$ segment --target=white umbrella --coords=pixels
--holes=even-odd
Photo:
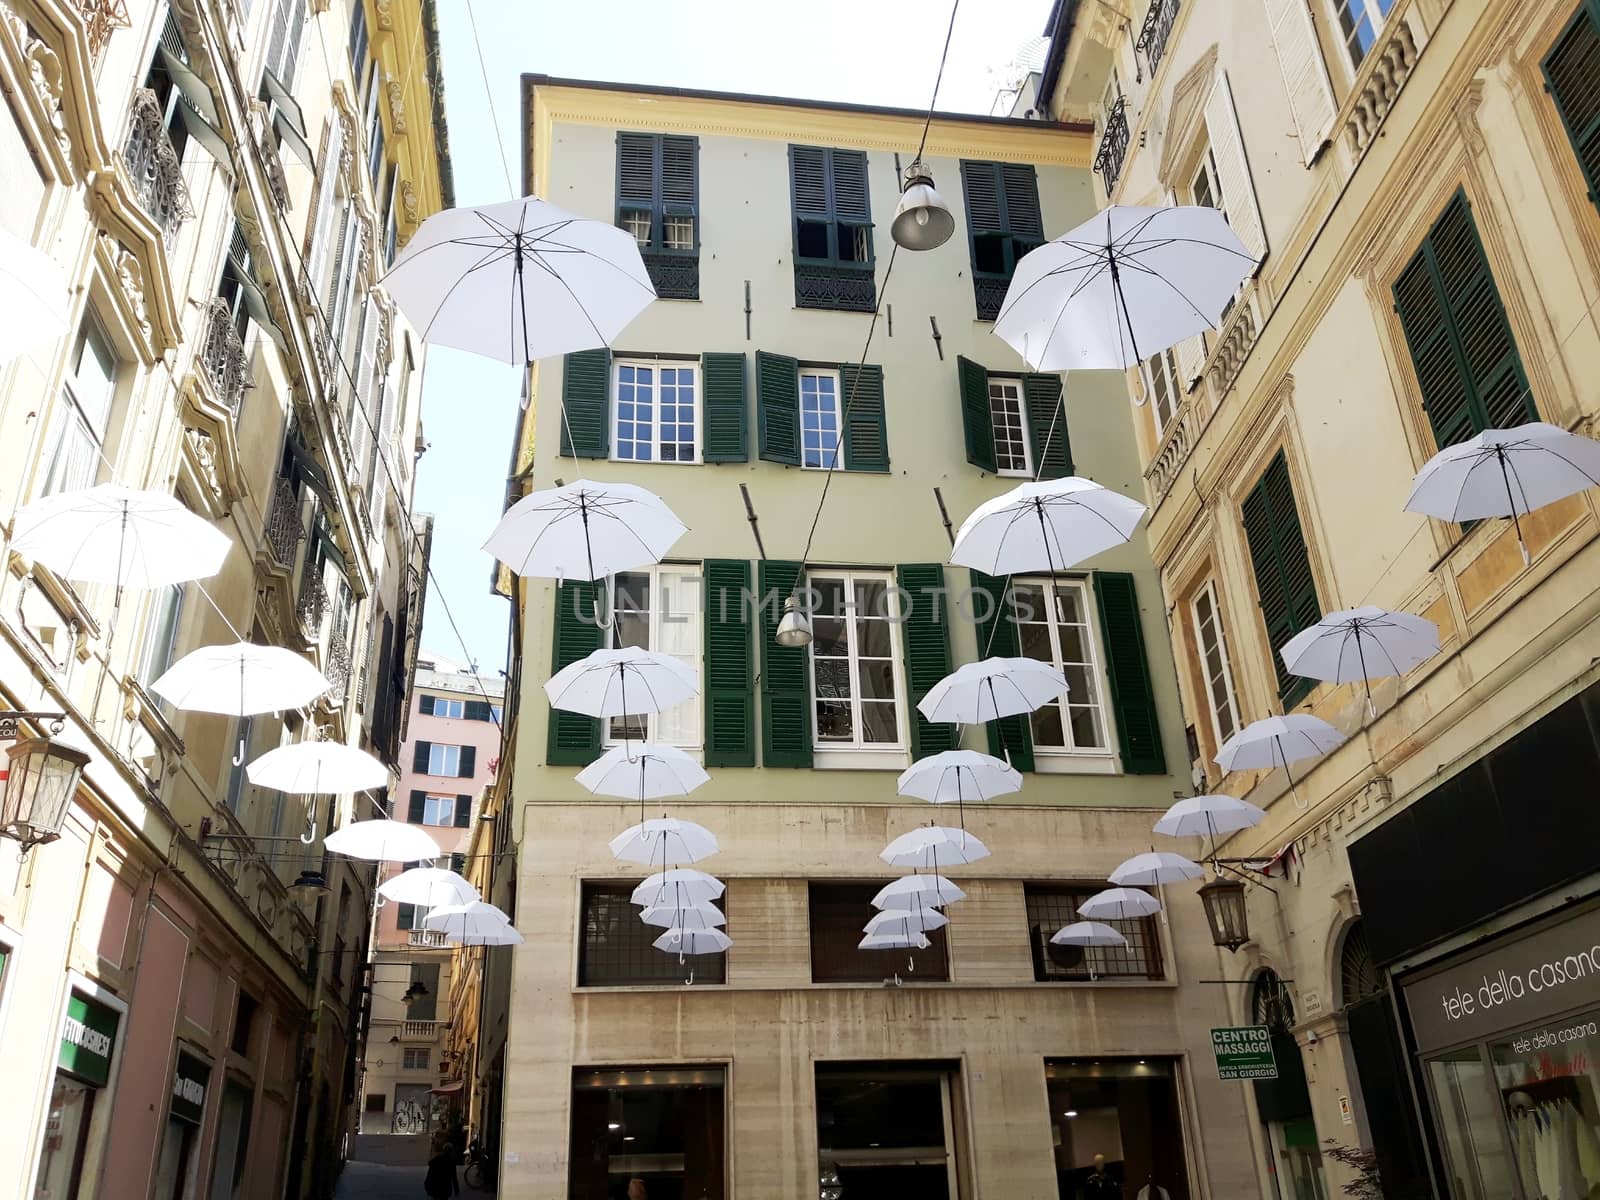
[[[482,546],[518,575],[590,580],[658,562],[687,529],[661,498],[641,487],[626,483],[579,480],[556,488],[532,492],[508,509]]]
[[[949,918],[937,910],[930,907],[910,910],[884,910],[876,912],[864,926],[864,932],[871,934],[891,934],[911,931],[921,935],[949,924]]]
[[[1061,671],[1050,664],[1026,657],[992,657],[963,665],[930,688],[917,707],[928,721],[938,723],[978,724],[1003,717],[1030,712],[1066,692],[1069,686]]]
[[[461,937],[481,936],[510,926],[510,917],[495,905],[482,901],[474,890],[472,898],[441,903],[425,915],[422,922],[424,928],[441,931]]]
[[[1223,744],[1214,760],[1226,771],[1283,767],[1298,805],[1293,775],[1289,768],[1290,763],[1326,753],[1342,744],[1347,737],[1329,723],[1312,715],[1296,713],[1260,719],[1239,730]]]
[[[53,257],[0,227],[0,365],[35,345],[60,338],[68,329],[68,285],[63,268]]]
[[[695,822],[667,817],[649,819],[629,828],[611,840],[610,849],[615,859],[646,865],[671,862],[692,863],[716,853],[719,848],[715,834]]]
[[[182,657],[151,685],[151,691],[183,710],[239,716],[301,708],[329,689],[330,683],[318,669],[301,655],[282,647],[264,646],[243,642],[203,647]],[[240,737],[233,765],[241,765],[245,740]]]
[[[909,930],[878,934],[866,934],[857,945],[860,950],[891,950],[924,949],[931,947],[931,942],[925,935]]]
[[[989,856],[989,850],[978,838],[962,829],[932,826],[915,829],[892,840],[880,854],[880,858],[890,866],[936,870],[942,866],[970,864]]]
[[[640,914],[641,921],[648,925],[700,930],[724,926],[726,922],[725,914],[711,904],[689,904],[681,905],[668,903],[653,905],[644,909]]]
[[[334,742],[306,741],[280,747],[264,754],[246,766],[246,773],[252,784],[294,794],[320,794],[354,792],[384,787],[389,783],[389,769],[371,754],[354,747]]]
[[[447,209],[426,219],[381,282],[428,344],[446,345],[509,363],[526,364],[540,358],[606,345],[656,297],[633,235],[606,221],[583,219],[535,197],[474,208]]]
[[[732,943],[727,934],[716,928],[694,929],[671,927],[653,941],[654,948],[665,951],[678,953],[681,959],[685,955],[711,954],[724,952]]]
[[[1001,759],[971,750],[956,749],[935,754],[917,761],[901,773],[897,780],[897,793],[937,804],[956,803],[963,806],[965,800],[985,801],[997,796],[1019,792],[1024,784],[1021,773]]]
[[[1496,517],[1513,518],[1525,565],[1530,560],[1520,529],[1520,516],[1600,483],[1600,442],[1543,422],[1533,422],[1510,428],[1485,430],[1471,439],[1443,448],[1417,472],[1405,509],[1457,522]]]
[[[1113,884],[1126,887],[1155,886],[1201,878],[1205,872],[1201,867],[1184,857],[1173,853],[1152,851],[1134,856],[1118,866],[1108,877]]]
[[[1033,250],[1018,264],[992,331],[1017,350],[1034,370],[1128,369],[1194,335],[1218,327],[1225,307],[1255,265],[1255,259],[1231,230],[1222,212],[1206,206],[1151,208],[1112,206],[1062,236]]]
[[[405,823],[384,819],[353,822],[326,837],[324,844],[326,851],[361,860],[410,862],[432,860],[441,856],[441,849],[431,836],[419,828]]]
[[[1338,683],[1364,681],[1369,715],[1375,715],[1370,686],[1370,679],[1399,675],[1436,654],[1440,647],[1438,627],[1432,622],[1414,614],[1384,610],[1373,605],[1325,614],[1316,624],[1294,635],[1280,651],[1286,669],[1295,675]]]
[[[431,910],[442,907],[467,905],[481,899],[481,894],[471,883],[454,871],[428,867],[417,867],[405,871],[380,885],[378,891],[381,896],[396,902],[417,905]]]
[[[1235,797],[1220,794],[1189,797],[1174,803],[1154,826],[1154,832],[1173,837],[1211,836],[1214,851],[1217,836],[1253,827],[1265,819],[1266,813],[1260,807]]]
[[[630,898],[631,903],[646,907],[653,907],[668,903],[680,905],[704,904],[723,896],[726,886],[719,880],[704,872],[689,868],[675,868],[653,874],[636,886]]]
[[[1066,925],[1051,936],[1050,943],[1057,945],[1071,945],[1087,947],[1127,946],[1126,938],[1119,932],[1108,925],[1095,921],[1083,921]]]
[[[1070,478],[1024,483],[978,506],[959,526],[949,561],[996,576],[1067,569],[1099,553],[1129,541],[1147,506],[1085,478]]]
[[[221,567],[230,546],[227,536],[184,506],[176,497],[164,492],[135,490],[104,483],[88,489],[54,494],[29,503],[18,510],[11,550],[41,563],[60,576],[79,581],[145,589],[153,589],[214,575]]]
[[[688,794],[709,780],[709,775],[692,756],[673,746],[654,742],[613,747],[576,775],[577,782],[592,793],[640,801],[642,822],[644,801]]]
[[[525,938],[510,924],[496,926],[485,926],[475,932],[463,933],[448,929],[444,930],[446,942],[464,946],[485,946],[518,945],[524,944]]]
[[[965,899],[966,893],[948,878],[935,874],[915,874],[897,879],[884,886],[873,898],[872,905],[881,910],[913,911],[922,908],[939,907]]]
[[[658,713],[699,693],[698,672],[668,654],[634,647],[597,650],[557,672],[544,686],[552,707],[602,718]]]
[[[1135,888],[1113,887],[1096,893],[1079,906],[1078,913],[1086,918],[1112,920],[1128,920],[1153,915],[1160,911],[1160,902],[1147,892]]]

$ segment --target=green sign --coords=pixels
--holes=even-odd
[[[70,995],[58,1058],[58,1067],[95,1086],[104,1086],[109,1081],[112,1056],[120,1017],[116,1011],[75,991]]]
[[[1272,1080],[1278,1077],[1270,1031],[1264,1026],[1212,1028],[1211,1033],[1212,1047],[1220,1080]]]
[[[177,1057],[171,1104],[171,1116],[197,1124],[202,1122],[207,1086],[211,1067],[204,1062],[180,1050]]]

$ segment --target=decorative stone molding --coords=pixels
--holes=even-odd
[[[1218,403],[1232,386],[1249,355],[1258,335],[1253,292],[1246,295],[1237,303],[1220,333],[1207,370],[1214,400]]]
[[[410,180],[402,179],[400,183],[400,193],[402,205],[406,221],[413,226],[420,222],[420,201],[414,185]]]
[[[177,473],[186,479],[214,519],[226,514],[246,493],[247,487],[232,412],[215,391],[204,363],[197,357],[183,383],[180,400],[180,416],[183,426],[182,453]]]
[[[1213,43],[1173,86],[1168,115],[1162,137],[1162,151],[1158,166],[1158,176],[1163,183],[1170,186],[1178,172],[1178,159],[1193,147],[1204,120],[1204,103],[1215,77],[1219,47]]]
[[[70,162],[72,158],[72,141],[67,125],[64,109],[65,74],[59,56],[39,38],[33,37],[27,44],[25,51],[32,85],[37,98],[49,116],[50,127],[64,158]]]
[[[1471,153],[1477,156],[1484,155],[1486,148],[1486,138],[1478,118],[1478,112],[1483,98],[1484,82],[1481,78],[1475,78],[1464,87],[1454,107],[1453,116],[1464,141]]]
[[[393,6],[393,0],[374,0],[374,7],[376,14],[376,27],[387,32],[394,28]]]
[[[356,190],[353,172],[355,164],[355,148],[357,135],[355,123],[351,116],[340,107],[336,110],[341,129],[339,144],[340,155],[337,170],[350,186],[352,195]]]
[[[251,130],[273,200],[280,211],[287,211],[290,201],[288,184],[277,140],[271,129],[267,105],[259,99],[251,99],[250,104],[250,122]]]
[[[402,82],[392,79],[387,82],[386,88],[390,110],[392,135],[403,138],[407,132],[405,103]]]
[[[1195,414],[1195,400],[1192,392],[1180,406],[1164,432],[1162,441],[1145,475],[1152,504],[1158,504],[1165,496],[1177,478],[1192,449],[1198,434],[1198,421]]]
[[[1347,120],[1345,130],[1350,149],[1359,158],[1371,143],[1417,63],[1419,48],[1409,21],[1404,17],[1389,24],[1380,43],[1371,52],[1372,67]]]

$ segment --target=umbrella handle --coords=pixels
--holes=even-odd
[[[245,750],[244,740],[241,736],[236,745],[236,750],[232,760],[232,765],[236,767],[243,766]]]
[[[914,955],[908,953],[908,966],[907,968],[908,974],[914,973],[915,965]]]
[[[694,969],[692,965],[688,976],[685,980],[685,986],[692,986],[694,979]],[[680,965],[682,961],[682,957],[680,954]]]
[[[308,813],[306,830],[298,839],[301,844],[310,846],[315,843],[317,836],[317,824],[315,816]]]

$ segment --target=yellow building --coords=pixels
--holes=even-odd
[[[1248,893],[1251,940],[1223,969],[1250,982],[1232,992],[1235,1019],[1270,1025],[1304,1071],[1305,1088],[1252,1088],[1253,1160],[1283,1197],[1332,1196],[1356,1168],[1318,1154],[1332,1143],[1371,1151],[1387,1197],[1580,1195],[1589,1183],[1552,1182],[1600,1113],[1585,1065],[1594,1061],[1595,803],[1600,554],[1593,489],[1523,518],[1527,563],[1508,520],[1457,525],[1404,512],[1413,475],[1438,449],[1487,428],[1535,419],[1594,436],[1600,351],[1593,310],[1600,283],[1595,114],[1600,111],[1600,9],[1570,0],[1158,0],[1132,8],[1061,0],[1041,90],[1049,116],[1095,120],[1098,201],[1217,205],[1260,262],[1219,329],[1150,361],[1130,382],[1150,514],[1149,539],[1171,622],[1198,786],[1238,794],[1268,809],[1268,821],[1223,845],[1228,857],[1278,860],[1286,875]],[[1301,680],[1285,672],[1278,649],[1320,613],[1364,605],[1419,613],[1438,625],[1443,650],[1413,670],[1363,687]],[[1248,721],[1287,710],[1316,713],[1349,737],[1336,751],[1286,770],[1222,775],[1213,761],[1219,744]]]
[[[19,861],[14,840],[0,848],[0,1053],[8,1079],[0,1124],[0,1197],[327,1197],[353,1120],[371,871],[323,853],[323,834],[378,802],[364,797],[292,797],[251,786],[242,763],[280,744],[316,736],[365,747],[392,764],[401,741],[427,562],[428,526],[410,514],[424,347],[373,284],[421,219],[450,202],[449,159],[440,136],[432,3],[369,0],[217,2],[5,0],[0,10],[0,226],[57,259],[69,279],[69,330],[0,367],[0,507],[8,540],[19,504],[103,481],[173,493],[232,542],[219,575],[154,594],[72,582],[9,550],[0,582],[0,708],[25,714],[15,732],[87,761],[61,827]],[[306,653],[334,685],[308,710],[245,720],[178,711],[150,694],[150,683],[187,651],[241,637]]]

